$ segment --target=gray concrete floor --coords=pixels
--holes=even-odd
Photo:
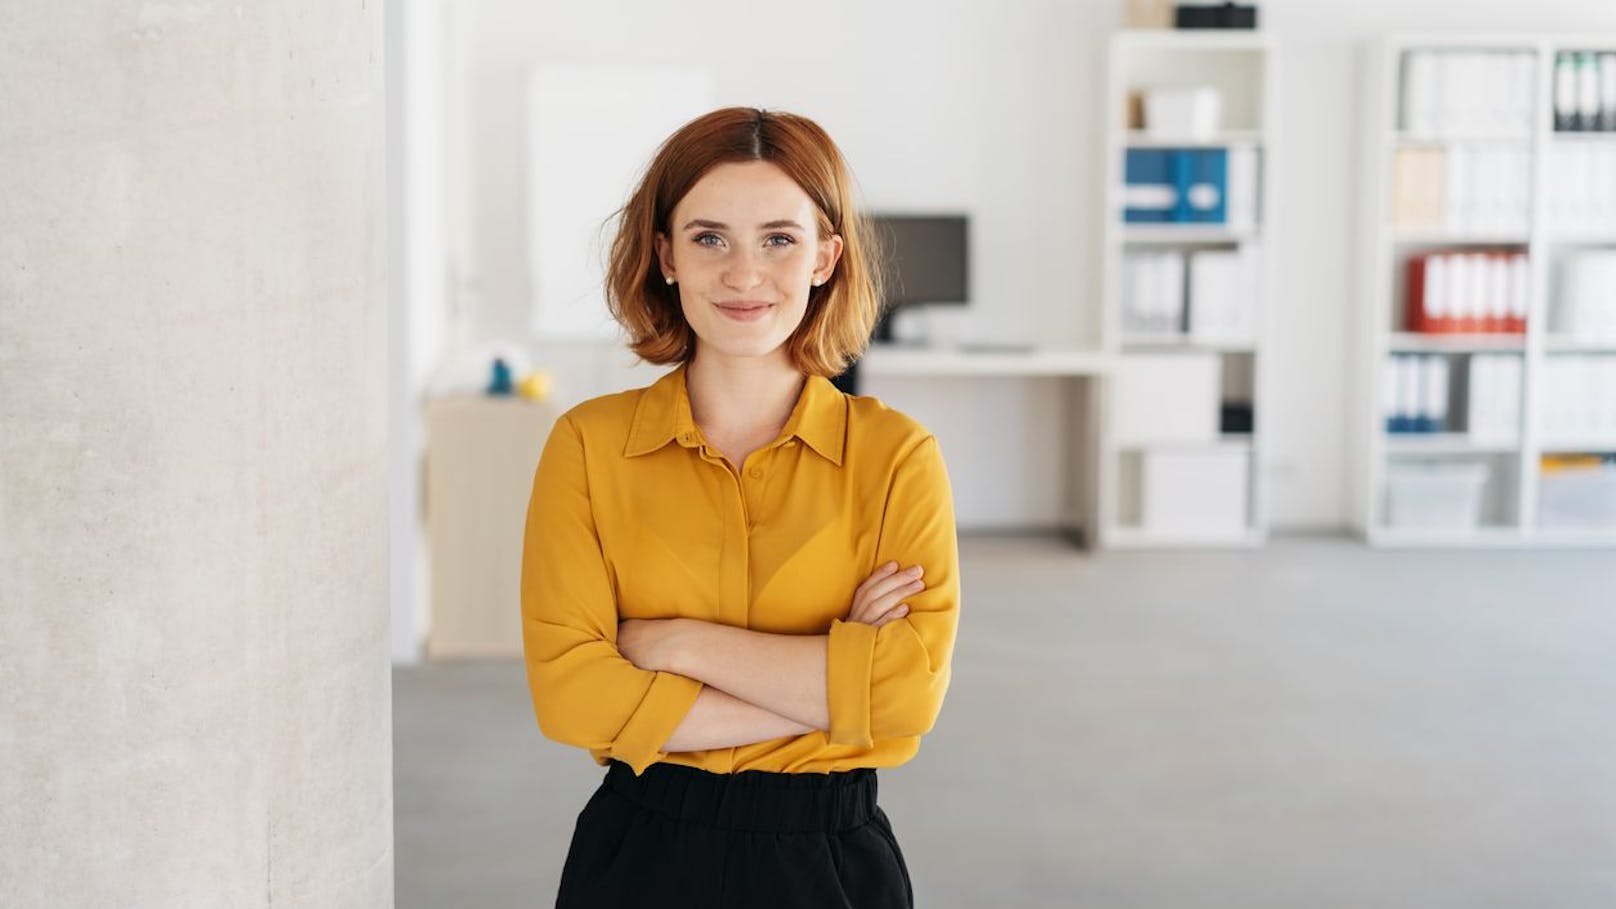
[[[920,907],[1146,907],[1150,909],[1616,907],[1616,554],[1595,552],[1376,552],[1339,538],[1280,538],[1259,552],[1083,554],[1048,536],[969,537],[962,540],[964,596],[952,687],[937,727],[910,764],[880,772],[880,797],[908,858]],[[397,890],[399,907],[549,907],[577,813],[603,773],[585,754],[542,739],[533,721],[519,662],[427,665],[395,672]]]

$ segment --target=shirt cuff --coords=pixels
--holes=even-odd
[[[827,690],[830,727],[827,737],[832,744],[872,747],[870,698],[873,658],[878,628],[870,624],[832,619],[827,647]]]
[[[676,674],[658,671],[640,704],[619,734],[612,749],[613,756],[630,765],[637,777],[648,767],[668,755],[662,749],[692,707],[703,686],[700,681]]]

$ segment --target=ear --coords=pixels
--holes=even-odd
[[[844,244],[842,237],[838,234],[834,234],[821,243],[817,252],[813,280],[823,282],[828,281],[842,253]]]
[[[654,245],[655,251],[661,271],[664,276],[675,274],[672,265],[672,253],[671,246],[665,233],[658,231],[654,234]]]

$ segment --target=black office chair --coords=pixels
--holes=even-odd
[[[872,333],[872,342],[881,344],[890,343],[894,340],[892,328],[892,318],[896,305],[889,303],[882,308]],[[831,379],[833,385],[848,394],[858,394],[858,382],[859,360],[855,359],[853,363],[841,374]]]
[[[846,393],[854,395],[858,394],[858,362],[856,361],[839,375],[831,378],[832,385]]]

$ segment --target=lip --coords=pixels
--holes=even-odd
[[[774,304],[758,301],[734,301],[736,302],[714,304],[716,308],[728,318],[738,321],[748,322],[755,321],[761,318],[773,308]]]

